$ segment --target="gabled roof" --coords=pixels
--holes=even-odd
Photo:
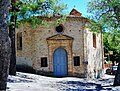
[[[57,34],[57,35],[52,36],[46,39],[49,40],[73,40],[73,38],[69,36],[61,34]]]
[[[81,13],[75,9],[73,8],[69,15],[76,16],[81,16],[83,14]]]

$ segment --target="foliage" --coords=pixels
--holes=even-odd
[[[116,61],[119,60],[120,54],[120,42],[119,44],[120,40],[120,32],[118,31],[119,32],[112,34],[114,33],[106,32],[108,33],[104,32],[103,34],[104,40],[104,47],[107,47],[104,49],[106,53],[109,53],[109,51],[113,51],[114,56],[113,54],[114,61],[115,59]]]
[[[105,52],[108,52],[108,50],[111,51],[115,52],[113,53],[116,60],[117,60],[120,54],[120,1],[118,0],[91,0],[88,4],[88,12],[92,14],[94,14],[90,17],[90,21],[91,25],[90,26],[92,31],[95,32],[100,32],[100,31],[102,32],[104,37],[103,36],[104,40],[104,46],[106,47]]]
[[[50,17],[56,15],[62,15],[63,11],[66,7],[67,6],[62,3],[60,3],[60,0],[17,0],[17,2],[13,5],[16,7],[16,11],[14,12],[10,12],[10,16],[15,15],[17,16],[17,25],[22,23],[23,22],[27,22],[31,23],[32,27],[35,27],[39,24],[43,24],[47,25],[44,21],[40,20],[38,22],[38,18],[35,16],[41,16]]]
[[[112,31],[112,32],[117,30],[120,29],[120,1],[118,0],[90,0],[92,1],[88,3],[88,12],[96,16],[94,16],[91,18],[98,22],[102,27],[103,25],[103,30],[106,31]]]

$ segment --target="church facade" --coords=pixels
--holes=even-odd
[[[85,25],[89,24],[86,18],[82,17],[80,12],[79,12],[75,9],[74,9],[69,13],[71,14],[67,17],[65,22],[56,26],[52,25],[51,23],[51,22],[55,21],[55,17],[45,18],[48,23],[51,24],[47,27],[40,25],[36,28],[35,29],[31,28],[31,25],[23,25],[19,28],[16,31],[16,41],[17,61],[17,65],[22,65],[32,67],[38,74],[49,75],[57,77],[71,76],[84,77],[93,78],[98,76],[101,74],[103,66],[103,57],[102,50],[103,52],[102,43],[102,37],[101,33],[94,33],[90,31],[89,30]]]

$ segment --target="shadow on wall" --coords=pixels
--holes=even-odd
[[[16,70],[19,72],[31,73],[35,74],[36,72],[32,67],[25,65],[16,65]]]

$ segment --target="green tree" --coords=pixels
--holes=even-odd
[[[10,49],[11,51],[10,46],[10,40],[8,34],[8,27],[7,23],[8,19],[8,11],[9,13],[8,7],[10,6],[9,1],[10,0],[0,0],[0,91],[6,91],[7,80],[9,67],[10,55]]]
[[[120,1],[118,0],[90,0],[92,1],[88,3],[88,12],[93,14],[95,16],[91,17],[98,23],[102,26],[103,30],[104,31],[108,31],[108,30],[112,32],[117,31],[120,29]]]
[[[113,54],[112,58],[112,61],[116,60],[118,63],[120,59],[120,42],[119,44],[120,40],[120,33],[115,33],[113,34],[108,32],[104,32],[103,34],[104,40],[103,38],[104,42],[104,46],[108,49],[104,49],[105,53],[109,53],[109,51],[113,51],[114,56]],[[118,30],[118,32],[119,32],[119,31]]]
[[[18,24],[25,22],[23,23],[27,22],[31,23],[31,24],[34,29],[38,24],[42,24],[45,23],[41,20],[38,21],[37,15],[38,16],[45,16],[47,17],[56,15],[64,13],[62,12],[65,8],[67,6],[61,3],[60,4],[60,0],[11,0],[12,4],[11,2],[12,7],[10,11],[10,18],[9,31],[9,35],[11,39],[12,54],[11,56],[10,65],[10,69],[9,71],[10,75],[16,75],[16,58],[15,43],[15,31],[16,25],[20,25]]]
[[[104,39],[104,46],[108,48],[107,49],[112,50],[114,52],[114,56],[117,58],[118,57],[120,57],[120,1],[118,0],[90,0],[92,1],[88,2],[88,12],[94,15],[90,18],[94,20],[94,22],[90,20],[92,27],[91,25],[92,30],[96,32],[97,31],[98,33],[101,29],[102,30],[101,32],[103,33]],[[120,82],[116,79],[120,78],[118,73],[120,73],[120,72],[118,72],[120,69],[120,64],[118,68],[118,69],[116,76],[115,75],[114,85],[120,85]],[[106,51],[108,50],[104,50]]]

